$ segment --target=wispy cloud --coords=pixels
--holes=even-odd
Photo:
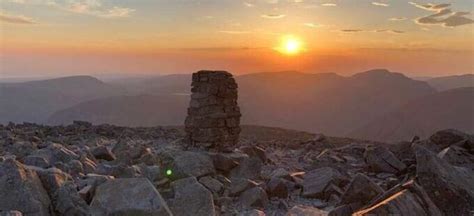
[[[312,28],[317,28],[322,27],[322,25],[313,23],[303,23],[304,26]]]
[[[436,13],[426,16],[420,17],[414,20],[416,23],[422,25],[440,25],[446,27],[455,27],[463,25],[470,24],[474,23],[474,20],[467,17],[471,12],[455,12],[450,9],[451,4],[420,4],[413,2],[408,2],[416,7],[429,11],[435,12]]]
[[[381,2],[372,2],[372,5],[386,7],[390,6],[389,5],[389,4]]]
[[[17,24],[37,24],[37,22],[32,18],[20,15],[12,15],[1,13],[0,14],[0,21],[8,23]]]
[[[321,6],[330,7],[335,7],[338,5],[334,3],[324,3],[322,4],[321,5]]]
[[[389,19],[391,21],[403,21],[408,19],[405,17],[394,17]]]
[[[392,29],[378,29],[374,30],[358,29],[343,29],[339,31],[345,33],[360,33],[364,32],[371,33],[386,33],[401,34],[405,33],[405,31]]]
[[[265,14],[261,15],[262,18],[271,19],[280,19],[286,17],[286,15],[284,14]]]
[[[129,17],[135,10],[135,9],[118,6],[106,6],[103,4],[104,0],[8,0],[11,2],[22,4],[41,5],[45,5],[49,6],[74,13],[90,15],[105,18],[110,18]]]
[[[220,32],[218,33],[231,34],[249,34],[253,32],[249,31],[244,31],[228,30],[222,30],[217,32]]]
[[[243,2],[243,4],[247,7],[255,7],[255,4],[247,2]]]

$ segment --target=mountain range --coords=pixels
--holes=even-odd
[[[376,69],[349,76],[342,76],[332,73],[321,73],[315,74],[290,71],[282,72],[245,74],[235,77],[239,87],[239,104],[243,115],[242,124],[263,125],[301,130],[332,135],[391,141],[410,139],[413,135],[426,136],[441,128],[456,128],[470,133],[474,131],[472,108],[473,88],[459,88],[474,85],[470,80],[472,75],[433,78],[425,81],[414,80],[402,74],[382,69]],[[128,126],[182,125],[185,117],[189,101],[191,74],[177,74],[145,79],[131,83],[106,83],[89,76],[80,76],[20,83],[0,83],[0,123],[25,121],[49,124],[66,124],[76,120],[85,120],[96,124],[105,123]]]

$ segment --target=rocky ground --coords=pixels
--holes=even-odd
[[[147,128],[129,128],[106,125],[94,126],[86,122],[76,122],[70,126],[54,127],[31,124],[12,124],[0,126],[0,215],[198,215],[352,215],[472,215],[474,211],[474,136],[453,130],[439,131],[426,140],[413,139],[412,141],[388,144],[342,138],[329,137],[301,132],[254,126],[243,126],[239,145],[233,152],[217,153],[188,148],[182,142],[185,135],[182,128],[159,127]]]

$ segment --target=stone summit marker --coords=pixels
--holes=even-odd
[[[237,90],[237,85],[231,73],[224,71],[200,71],[193,74],[192,79],[191,99],[185,124],[186,136],[188,143],[194,146],[209,149],[213,149],[221,151],[226,150],[231,150],[238,143],[240,131],[240,120],[241,114],[237,102],[238,95]]]

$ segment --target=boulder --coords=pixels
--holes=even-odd
[[[406,169],[406,165],[399,160],[393,153],[386,148],[382,146],[369,146],[366,150],[364,156],[367,164],[368,164],[370,171],[377,172],[398,173]]]
[[[190,177],[178,180],[171,183],[174,193],[174,197],[168,201],[169,206],[171,210],[174,215],[205,216],[210,216],[215,215],[215,211],[214,207],[213,198],[211,192],[198,182],[195,177]]]
[[[227,154],[219,153],[213,153],[215,154],[210,154],[210,156],[212,159],[214,166],[216,169],[224,172],[228,172],[239,164],[236,160]]]
[[[231,170],[229,176],[232,178],[246,178],[254,180],[256,180],[260,179],[260,176],[263,164],[261,160],[259,158],[251,157],[247,157],[242,159],[241,159],[238,166]]]
[[[92,155],[97,159],[107,160],[108,161],[112,161],[116,159],[115,155],[112,152],[107,146],[97,146],[99,147],[92,148],[91,151]]]
[[[266,186],[266,190],[270,198],[271,197],[276,197],[283,198],[287,198],[289,194],[288,186],[288,181],[280,178],[278,178],[274,177],[276,178],[272,178],[267,182]]]
[[[250,157],[254,157],[258,158],[264,163],[266,162],[267,158],[265,150],[263,148],[256,146],[244,146],[239,149]]]
[[[150,182],[145,178],[131,178],[127,179],[117,179],[109,180],[99,186],[98,187],[95,195],[90,206],[92,215],[147,215],[172,215],[167,205],[160,194]]]
[[[54,196],[54,201],[55,211],[59,213],[59,215],[63,215],[86,216],[90,215],[90,210],[88,205],[85,200],[80,197],[76,189],[76,186],[71,182],[67,182],[55,191]]]
[[[51,202],[46,191],[43,187],[40,179],[35,171],[27,168],[22,164],[12,159],[6,159],[0,166],[0,210],[16,210],[21,212],[25,215],[50,215],[49,210]]]
[[[470,154],[467,150],[463,148],[458,146],[453,145],[451,146],[446,148],[437,154],[440,158],[450,163],[451,165],[465,167],[474,170],[474,155]]]
[[[328,214],[328,212],[309,206],[297,205],[293,207],[288,211],[287,216],[327,216]]]
[[[199,182],[207,188],[212,192],[217,194],[221,192],[222,191],[224,187],[222,183],[219,181],[211,177],[207,176],[206,176],[199,179]]]
[[[383,193],[384,191],[380,186],[376,184],[365,175],[358,173],[352,180],[349,184],[347,188],[342,195],[340,204],[359,203],[365,205],[375,197]]]
[[[239,202],[243,208],[265,208],[268,204],[269,202],[268,197],[266,193],[262,188],[258,187],[254,187],[252,188],[247,190],[242,193],[239,197]]]
[[[417,166],[416,168],[417,180],[439,209],[447,215],[467,215],[471,214],[474,206],[474,174],[472,170],[453,166],[439,157],[433,152],[421,146],[417,145],[415,147]]]
[[[309,172],[304,175],[303,187],[303,191],[302,196],[310,198],[320,198],[325,197],[324,192],[327,186],[328,186],[332,183],[338,185],[342,183],[345,179],[340,172],[332,168],[328,167],[324,167],[313,170]]]
[[[432,135],[429,139],[434,145],[426,146],[425,147],[429,148],[437,152],[441,150],[454,144],[456,144],[464,140],[469,140],[471,139],[469,135],[460,131],[452,129],[445,129],[447,130],[442,130],[437,132]]]
[[[0,216],[23,216],[23,215],[20,211],[14,210],[8,210],[6,211],[0,210]]]
[[[240,193],[250,188],[254,187],[258,185],[257,183],[251,180],[243,178],[231,178],[230,181],[231,181],[229,189],[229,195],[232,196],[236,196],[240,195]]]
[[[188,177],[196,177],[196,178],[207,175],[214,174],[215,170],[213,163],[210,157],[206,154],[197,152],[185,151],[178,151],[174,152],[168,152],[160,154],[160,158],[162,167],[166,170],[171,170],[173,174],[166,177],[175,180]]]

